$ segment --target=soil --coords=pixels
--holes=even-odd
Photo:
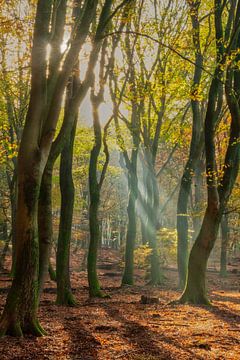
[[[73,290],[78,302],[78,306],[68,308],[55,305],[56,291],[56,284],[48,279],[42,298],[39,311],[39,318],[48,335],[41,338],[26,337],[20,338],[5,337],[0,340],[0,360],[15,359],[30,360],[66,360],[71,359],[94,360],[122,359],[131,360],[153,360],[162,359],[166,360],[221,359],[236,360],[240,359],[240,296],[239,271],[230,272],[226,278],[220,278],[216,271],[209,271],[208,276],[209,295],[213,306],[172,305],[168,302],[178,299],[180,293],[177,287],[177,274],[176,269],[171,268],[164,270],[165,280],[164,284],[159,287],[145,286],[143,270],[136,270],[136,285],[129,287],[120,287],[121,279],[121,270],[117,253],[109,250],[102,250],[100,256],[99,275],[103,289],[110,295],[111,299],[89,299],[88,294],[86,271],[79,271],[81,260],[79,254],[74,256],[72,267],[72,282]],[[1,274],[0,279],[0,310],[2,310],[11,280],[7,274]],[[142,304],[142,296],[150,299]],[[160,300],[150,302],[152,298]]]

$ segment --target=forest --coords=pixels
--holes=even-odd
[[[240,359],[240,49],[240,0],[0,0],[0,360],[67,360],[71,359],[94,360],[124,359],[129,360],[236,360]]]

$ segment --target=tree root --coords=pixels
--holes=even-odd
[[[91,289],[90,291],[89,289],[89,296],[92,298],[110,298],[112,297],[108,294],[107,294],[99,289],[94,289],[96,290]]]
[[[206,296],[200,295],[195,295],[191,296],[186,294],[184,294],[177,300],[176,300],[169,302],[169,305],[179,305],[183,304],[198,305],[212,306],[211,302],[210,301]]]
[[[57,296],[56,304],[62,306],[66,306],[73,307],[77,305],[77,301],[73,295],[71,291],[65,291],[67,292],[63,295],[65,296]]]
[[[32,335],[36,337],[40,337],[46,335],[47,335],[47,333],[42,327],[37,319],[31,319],[22,327],[19,321],[6,320],[2,320],[0,324],[0,337],[2,337],[6,335],[9,335],[15,337],[22,337],[25,335],[23,334],[28,334]]]
[[[40,324],[38,320],[39,319],[31,319],[31,320],[27,322],[24,326],[24,333],[34,335],[32,336],[40,337],[46,335],[47,335],[47,333]]]

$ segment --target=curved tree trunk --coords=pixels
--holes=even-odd
[[[215,137],[216,125],[222,105],[222,85],[221,80],[223,76],[225,58],[226,54],[222,42],[224,35],[231,39],[231,34],[223,34],[223,8],[220,1],[215,0],[215,23],[216,35],[217,63],[211,84],[208,99],[208,103],[205,121],[205,142],[206,164],[206,175],[208,195],[208,203],[200,232],[190,254],[186,287],[179,301],[182,303],[188,302],[198,304],[209,304],[206,292],[205,280],[207,263],[208,259],[217,237],[219,227],[223,213],[226,207],[239,171],[240,144],[236,139],[240,137],[239,108],[239,97],[240,91],[239,85],[240,75],[239,68],[231,65],[227,68],[227,75],[225,91],[228,106],[231,113],[231,124],[229,141],[225,157],[223,175],[218,187],[216,166]],[[236,50],[240,44],[240,40],[238,36],[231,43],[232,50]],[[240,12],[240,1],[238,3],[235,21],[239,22]],[[240,60],[240,55],[236,55],[236,62]],[[233,95],[233,88],[235,92],[238,96]],[[228,14],[231,20],[232,14]]]
[[[188,205],[192,182],[193,175],[196,169],[197,163],[202,153],[204,141],[202,134],[203,124],[200,106],[200,101],[198,100],[199,94],[199,90],[202,74],[203,57],[201,52],[200,33],[200,27],[198,14],[200,2],[189,2],[190,12],[191,16],[193,36],[193,41],[195,52],[195,65],[193,82],[192,87],[192,98],[191,103],[193,119],[192,126],[192,133],[189,156],[186,164],[184,170],[181,181],[177,206],[177,234],[178,238],[177,249],[177,259],[179,279],[179,287],[183,288],[186,281],[188,257]]]
[[[207,263],[208,259],[217,237],[220,220],[221,216],[220,213],[219,208],[212,208],[208,207],[204,218],[202,227],[200,232],[194,244],[190,253],[189,259],[187,281],[185,289],[179,301],[180,303],[184,303],[201,304],[209,305],[210,303],[207,297],[205,284],[206,280],[206,273]]]

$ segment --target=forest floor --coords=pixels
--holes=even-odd
[[[136,272],[136,286],[120,288],[121,274],[119,263],[119,259],[114,251],[101,250],[99,276],[104,290],[111,295],[111,299],[96,299],[92,300],[88,298],[86,271],[78,271],[80,261],[78,256],[74,256],[72,275],[72,282],[73,290],[78,302],[76,307],[67,308],[55,305],[56,287],[54,283],[48,280],[42,297],[39,315],[41,323],[48,333],[46,337],[38,338],[29,337],[19,338],[3,337],[0,341],[0,360],[31,360],[64,360],[73,359],[92,360],[96,359],[101,360],[121,359],[132,360],[153,360],[162,359],[166,360],[223,359],[240,360],[240,298],[239,269],[237,274],[230,272],[228,278],[220,278],[217,272],[208,272],[208,281],[209,295],[212,301],[213,307],[181,305],[170,305],[169,302],[178,298],[180,293],[177,289],[177,272],[173,269],[164,270],[165,280],[163,286],[157,287],[144,286],[143,274],[140,270]],[[0,275],[0,310],[2,311],[7,292],[12,280],[5,274]],[[159,304],[144,304],[140,302],[142,295],[159,298]],[[109,251],[111,256],[109,261]]]

